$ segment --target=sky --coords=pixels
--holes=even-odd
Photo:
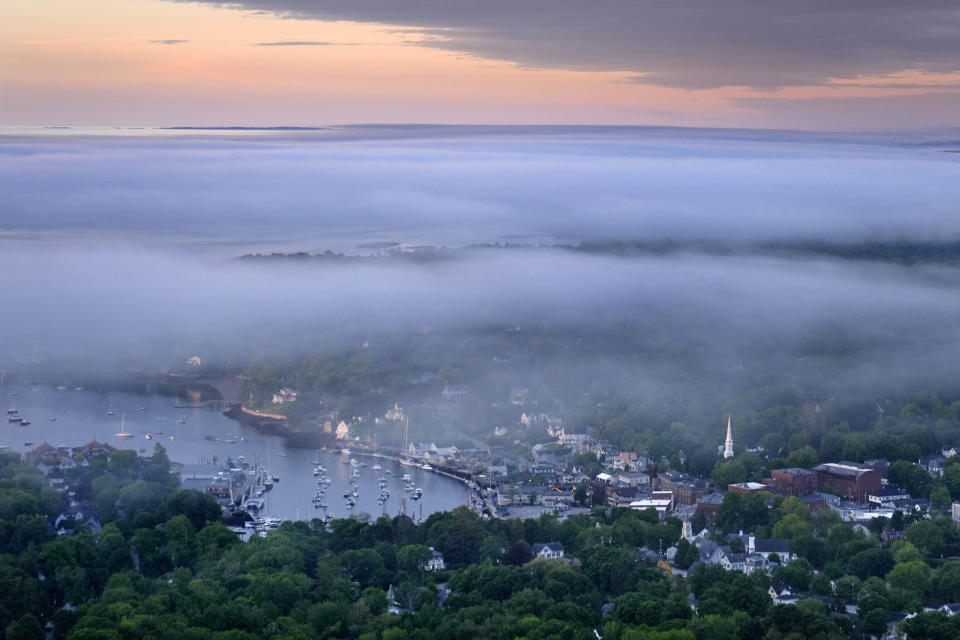
[[[658,0],[484,0],[242,0],[230,3],[165,0],[8,0],[0,4],[0,125],[241,126],[316,126],[353,123],[530,124],[609,124],[897,131],[956,127],[960,104],[960,7],[950,0],[850,0],[846,1]]]

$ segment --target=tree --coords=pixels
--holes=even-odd
[[[383,559],[373,549],[365,548],[363,549],[352,549],[344,552],[340,558],[343,569],[347,576],[359,583],[361,587],[370,586],[384,570]]]
[[[574,491],[573,498],[576,504],[581,506],[585,505],[588,499],[588,495],[587,486],[585,483],[580,483]]]
[[[905,460],[898,460],[890,465],[888,469],[888,477],[891,483],[905,489],[914,497],[925,497],[929,496],[932,480],[928,472],[922,468],[912,463]]]
[[[898,564],[887,574],[886,579],[890,586],[892,597],[898,607],[910,611],[916,611],[922,609],[923,603],[923,596],[929,585],[929,567],[919,559]]]
[[[45,640],[46,635],[37,618],[31,613],[26,613],[15,622],[9,625],[6,629],[6,640]]]
[[[955,602],[960,600],[960,562],[950,560],[944,563],[941,567],[937,569],[931,582],[934,593],[937,598],[945,602]]]
[[[943,533],[940,528],[934,521],[925,520],[914,523],[908,526],[905,531],[906,538],[923,552],[928,557],[938,557],[943,553],[944,547],[944,538]]]
[[[932,507],[942,513],[948,512],[951,505],[951,496],[949,491],[942,485],[937,485],[932,488],[929,495],[929,499]]]
[[[504,563],[517,566],[525,564],[532,559],[532,555],[530,547],[522,541],[517,540],[511,544],[503,558]]]
[[[819,460],[816,450],[812,447],[807,445],[791,452],[786,461],[787,466],[791,467],[810,468],[817,465]]]
[[[803,537],[812,537],[814,533],[814,527],[810,523],[803,520],[795,513],[789,513],[773,526],[773,536],[777,538],[797,539]]]
[[[674,564],[678,567],[685,569],[699,559],[699,552],[697,548],[684,538],[681,538],[677,544],[677,551],[674,560]]]
[[[725,489],[728,485],[743,482],[747,479],[747,471],[743,464],[736,459],[720,461],[715,465],[711,473],[711,478],[714,484]]]
[[[422,545],[405,545],[398,550],[397,555],[397,567],[413,576],[417,576],[422,582],[426,566],[432,556],[432,551],[428,546]]]

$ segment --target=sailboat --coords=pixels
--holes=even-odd
[[[119,439],[128,439],[133,437],[133,434],[125,430],[125,414],[123,414],[121,420],[121,427],[120,431],[114,435]]]

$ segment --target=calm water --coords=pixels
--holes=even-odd
[[[467,497],[466,489],[461,483],[433,473],[402,466],[391,461],[364,456],[353,456],[370,466],[360,468],[359,494],[355,508],[348,510],[342,493],[349,488],[350,466],[346,455],[287,447],[282,437],[266,435],[214,412],[201,409],[177,409],[173,398],[91,390],[59,390],[49,387],[5,386],[1,391],[8,408],[15,408],[32,423],[26,427],[6,422],[0,426],[0,444],[19,452],[25,452],[45,442],[55,445],[78,446],[94,439],[121,448],[139,449],[149,455],[158,441],[164,446],[172,460],[187,465],[219,462],[244,456],[248,462],[259,464],[280,477],[273,490],[264,493],[266,504],[262,513],[287,519],[311,519],[320,513],[311,505],[316,482],[312,472],[316,459],[327,468],[327,476],[332,482],[326,493],[327,508],[339,518],[366,512],[373,517],[399,514],[403,474],[408,473],[423,492],[422,500],[407,502],[407,513],[414,517],[454,508],[464,503]],[[378,474],[371,467],[378,463],[393,474],[387,476],[391,496],[383,506],[376,504],[379,495]],[[117,439],[122,418],[133,439]],[[206,440],[207,435],[234,443]]]

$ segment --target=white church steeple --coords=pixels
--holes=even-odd
[[[725,441],[723,453],[723,458],[726,459],[734,457],[733,445],[732,430],[731,419],[732,421],[732,414],[728,414],[728,419],[726,439]]]

